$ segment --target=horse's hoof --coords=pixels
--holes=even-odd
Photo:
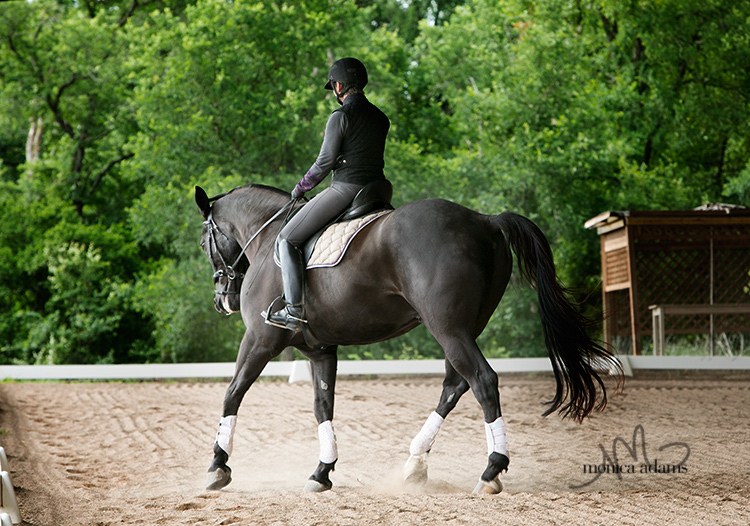
[[[231,474],[231,470],[227,465],[225,469],[220,467],[215,470],[208,473],[206,489],[212,491],[219,490],[227,486],[232,481]]]
[[[411,455],[404,466],[404,483],[408,485],[417,486],[421,486],[427,483],[428,478],[427,461],[427,453],[419,455]]]
[[[306,492],[319,493],[330,490],[332,488],[332,484],[329,485],[323,484],[313,479],[309,479],[306,483],[304,487],[304,491]]]
[[[475,494],[486,494],[491,495],[498,494],[502,491],[503,487],[502,483],[499,481],[499,476],[491,481],[480,480],[473,492]]]

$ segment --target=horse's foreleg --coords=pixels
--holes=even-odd
[[[318,467],[309,479],[305,487],[305,491],[320,492],[331,489],[333,484],[330,479],[330,472],[334,470],[338,455],[336,439],[332,423],[334,407],[334,403],[337,361],[337,347],[330,347],[323,351],[312,353],[305,353],[311,360],[314,395],[314,413],[318,424],[318,433],[320,450]]]
[[[213,449],[214,453],[212,464],[209,468],[206,489],[211,490],[218,490],[228,485],[231,481],[231,468],[226,464],[232,452],[234,435],[238,410],[244,396],[252,384],[258,377],[272,356],[272,353],[264,352],[256,352],[256,346],[247,331],[240,346],[234,375],[226,391],[223,406],[223,415],[219,423],[219,427]]]
[[[435,411],[430,415],[420,431],[410,443],[410,456],[404,468],[404,481],[408,484],[425,484],[428,476],[427,469],[427,456],[433,446],[435,439],[444,420],[453,409],[462,395],[469,389],[469,384],[457,372],[447,359],[446,362],[446,374],[439,403]]]

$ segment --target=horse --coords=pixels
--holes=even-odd
[[[621,375],[620,364],[610,352],[591,338],[587,332],[590,322],[572,304],[569,290],[558,280],[548,240],[535,223],[520,215],[509,211],[489,216],[443,199],[421,200],[402,205],[367,226],[349,245],[345,258],[335,267],[307,270],[306,317],[316,339],[313,345],[303,334],[267,325],[261,314],[282,291],[281,275],[271,256],[276,237],[289,210],[302,205],[277,188],[252,183],[210,199],[204,190],[196,186],[195,199],[204,219],[200,245],[214,268],[215,310],[226,315],[240,311],[246,329],[238,350],[234,374],[226,391],[206,487],[217,491],[231,482],[231,469],[227,464],[231,454],[238,410],[244,396],[269,361],[291,346],[310,360],[320,452],[318,465],[303,489],[317,492],[332,489],[331,474],[338,459],[333,420],[338,345],[363,345],[398,337],[423,323],[445,352],[445,375],[438,404],[412,441],[404,470],[404,482],[418,484],[427,481],[427,455],[444,420],[467,391],[471,389],[483,412],[489,459],[474,492],[494,494],[502,490],[500,475],[509,468],[508,442],[500,405],[498,376],[484,357],[476,342],[500,301],[510,280],[514,252],[523,278],[537,291],[544,336],[556,383],[556,391],[543,414],[559,413],[580,423],[594,411],[603,411],[608,399],[600,371]]]

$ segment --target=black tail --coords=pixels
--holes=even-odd
[[[606,390],[597,370],[614,370],[618,377],[618,387],[623,376],[620,362],[607,350],[593,341],[585,329],[593,323],[579,313],[568,298],[568,291],[558,279],[550,246],[542,231],[531,221],[517,214],[506,212],[495,218],[517,258],[521,273],[537,291],[546,346],[549,354],[557,384],[556,394],[543,416],[547,416],[558,409],[563,418],[569,416],[580,422],[594,410],[602,410],[607,404]],[[601,398],[597,401],[597,384],[601,388]]]

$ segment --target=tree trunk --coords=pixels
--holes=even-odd
[[[43,130],[43,122],[42,118],[37,118],[35,121],[32,117],[30,120],[30,127],[26,145],[26,163],[32,163],[38,160],[40,156],[41,141]]]

